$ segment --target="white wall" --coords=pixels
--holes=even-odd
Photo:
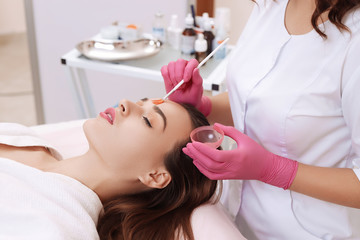
[[[33,0],[34,17],[39,65],[39,72],[41,81],[43,105],[46,123],[72,120],[80,117],[76,107],[64,67],[60,63],[61,56],[73,49],[77,43],[98,33],[101,28],[110,24],[115,21],[119,21],[138,24],[142,26],[145,31],[150,31],[155,12],[160,11],[164,12],[167,19],[174,13],[178,14],[180,19],[185,19],[187,1],[179,0],[175,1],[157,0],[148,1],[136,0],[129,1],[121,0],[106,0],[98,1],[80,0],[74,1],[52,0]],[[95,72],[87,72],[88,77],[95,102],[95,111],[102,111],[106,108],[113,105],[123,98],[137,100],[145,96],[156,97],[163,95],[164,89],[163,84],[142,80],[121,78],[117,76]]]
[[[25,19],[24,8],[23,0],[0,0],[0,35],[2,34],[6,34],[24,32],[26,31],[25,23]]]
[[[226,7],[230,9],[231,17],[231,21],[230,40],[230,44],[235,44],[241,33],[245,25],[253,7],[254,3],[250,0],[215,0],[215,8],[220,7]]]
[[[90,1],[86,0],[69,1],[57,0],[32,0],[39,67],[45,123],[73,120],[81,117],[77,110],[72,93],[64,67],[60,62],[60,57],[75,47],[77,43],[94,35],[103,27],[115,21],[134,23],[142,26],[145,31],[150,31],[155,12],[159,10],[165,13],[166,18],[169,19],[171,14],[175,13],[179,15],[179,20],[183,19],[188,11],[187,6],[190,0],[184,1],[180,0],[174,1],[159,0],[147,1],[135,0],[131,1],[117,0]],[[90,87],[94,98],[95,108],[97,112],[116,103],[123,98],[134,100],[144,97],[158,97],[164,95],[164,88],[162,83],[136,79],[130,79],[113,75],[87,71]],[[235,44],[244,26],[252,8],[253,4],[250,0],[215,0],[215,7],[229,7],[231,11],[231,44]]]

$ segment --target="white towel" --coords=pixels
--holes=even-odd
[[[20,124],[14,123],[0,123],[0,143],[8,145],[20,147],[31,146],[40,146],[47,147],[50,151],[50,152],[57,160],[61,160],[62,158],[61,154],[57,150],[57,149],[50,144],[45,140],[39,137],[35,132],[35,131],[30,128]]]
[[[39,240],[76,239],[83,240],[99,239],[96,229],[97,220],[102,207],[100,200],[94,192],[76,180],[60,174],[45,172],[5,158],[0,158],[0,239],[34,239]]]
[[[23,239],[29,240],[33,239],[40,240],[74,239],[85,240],[99,239],[96,228],[98,216],[102,208],[102,203],[96,194],[90,189],[75,179],[59,174],[42,171],[7,158],[0,158],[0,240],[5,240],[14,239],[18,240]],[[7,123],[0,123],[0,143],[15,146],[41,146],[48,147],[56,159],[61,159],[61,155],[50,145],[45,141],[37,136],[34,131],[29,128],[19,124]]]

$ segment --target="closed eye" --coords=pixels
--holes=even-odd
[[[152,128],[152,126],[148,118],[144,116],[142,116],[145,123],[151,128]]]

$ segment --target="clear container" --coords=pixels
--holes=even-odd
[[[190,137],[192,142],[200,142],[214,148],[218,148],[221,144],[224,138],[224,133],[221,128],[216,128],[215,129],[213,125],[209,126],[205,126],[199,127],[195,129],[191,132]]]
[[[157,12],[155,15],[155,17],[152,28],[152,32],[153,36],[164,43],[165,43],[166,39],[166,25],[164,17],[164,14],[160,12]]]
[[[118,40],[119,36],[119,31],[117,26],[108,26],[106,27],[105,27],[100,30],[100,34],[101,38],[105,39],[114,40]]]
[[[214,40],[214,48],[215,48],[221,44],[228,36],[226,33],[224,28],[221,28],[217,30],[216,36]],[[215,59],[224,59],[226,56],[227,48],[227,44],[226,44],[216,52],[214,56]]]

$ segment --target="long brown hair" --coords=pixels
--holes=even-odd
[[[343,23],[343,19],[346,14],[350,11],[359,7],[360,5],[360,0],[315,0],[316,8],[313,13],[311,19],[311,23],[313,27],[318,34],[326,40],[327,36],[324,32],[320,30],[317,24],[318,20],[321,19],[321,14],[328,10],[329,10],[328,18],[330,22],[334,24],[340,31],[350,31],[350,29]],[[256,0],[251,1],[256,2]]]
[[[194,209],[202,204],[212,200],[217,187],[217,181],[211,180],[202,174],[192,163],[192,159],[183,153],[182,148],[191,140],[187,138],[186,142],[180,143],[170,152],[164,157],[164,163],[172,178],[168,186],[163,189],[155,189],[141,193],[123,196],[109,202],[104,205],[104,210],[99,219],[97,227],[100,239],[139,240],[144,240],[148,239],[161,240],[178,239],[182,237],[190,240],[194,239],[190,221],[190,217]],[[206,118],[192,106],[184,104],[183,106],[189,114],[192,122],[193,128],[209,124]]]
[[[321,14],[328,10],[329,10],[328,18],[330,22],[334,24],[340,31],[344,30],[349,32],[351,30],[343,23],[343,19],[346,14],[351,10],[356,8],[360,6],[360,0],[335,0],[337,1],[331,0],[315,0],[316,4],[316,8],[313,14],[311,19],[311,23],[317,33],[324,38],[328,38],[326,34],[318,28],[317,23],[318,19],[321,18]]]

